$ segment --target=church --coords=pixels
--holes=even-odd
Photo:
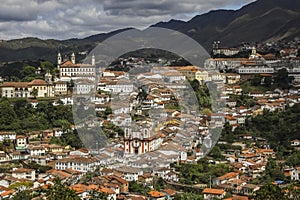
[[[124,128],[124,154],[131,155],[138,155],[143,154],[156,150],[162,145],[163,141],[163,136],[158,133],[154,133],[149,127],[139,127],[133,128],[133,126],[129,127]]]
[[[95,56],[93,55],[91,59],[91,63],[90,64],[86,63],[76,63],[75,53],[73,52],[71,55],[70,60],[63,60],[62,57],[61,53],[58,53],[57,58],[57,68],[59,72],[59,80],[68,82],[71,80],[83,79],[86,78],[91,80],[95,80],[96,73]]]

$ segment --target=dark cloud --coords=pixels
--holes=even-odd
[[[77,37],[83,37],[103,32],[111,31],[116,29],[128,27],[145,28],[160,21],[167,21],[173,18],[174,19],[188,20],[195,15],[204,13],[214,9],[227,8],[237,8],[255,0],[188,0],[184,1],[174,0],[150,1],[142,0],[106,0],[102,1],[94,0],[89,0],[85,1],[79,0],[21,0],[11,0],[0,6],[0,39],[8,39],[33,36],[32,37],[63,39]]]

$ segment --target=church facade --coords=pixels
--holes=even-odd
[[[138,129],[139,130],[135,130],[132,128],[126,127],[124,130],[124,153],[128,155],[138,155],[153,151],[158,149],[162,144],[163,140],[162,136],[156,133],[153,133],[150,128],[143,127]]]
[[[95,56],[92,56],[90,64],[84,63],[76,63],[75,53],[71,53],[71,59],[69,60],[63,60],[61,55],[62,54],[58,53],[57,58],[57,66],[59,73],[59,79],[62,81],[67,81],[67,82],[71,80],[84,79],[86,78],[91,80],[95,80],[96,72],[95,60]]]

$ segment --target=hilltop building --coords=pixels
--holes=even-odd
[[[57,67],[59,71],[59,77],[61,81],[67,81],[79,79],[86,78],[93,80],[95,79],[96,73],[95,57],[94,54],[91,58],[91,64],[83,63],[76,63],[75,53],[73,52],[71,55],[70,60],[63,60],[61,54],[62,53],[58,53],[57,58]]]

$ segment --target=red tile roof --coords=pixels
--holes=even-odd
[[[204,194],[210,194],[217,195],[221,195],[225,193],[225,191],[221,189],[207,188],[206,187],[203,191]]]

